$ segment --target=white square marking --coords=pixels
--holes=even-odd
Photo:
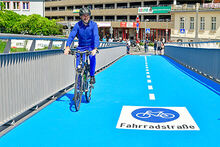
[[[148,85],[148,89],[151,90],[153,90],[153,86],[152,85]]]
[[[147,68],[146,71],[149,71]]]
[[[147,78],[150,78],[150,75],[147,75]]]
[[[156,107],[136,106],[123,106],[116,128],[119,129],[126,129],[143,130],[164,131],[196,131],[200,130],[196,123],[188,111],[185,107]]]
[[[149,94],[149,99],[151,100],[155,100],[155,95],[153,94]]]
[[[151,80],[147,80],[147,83],[151,83]]]
[[[151,74],[148,72],[146,72],[146,74]]]

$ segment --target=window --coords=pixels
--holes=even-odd
[[[205,30],[205,17],[200,17],[200,30]]]
[[[211,24],[212,22],[211,26],[211,30],[216,30],[216,17],[212,17],[211,20]]]
[[[23,10],[29,10],[30,9],[29,6],[29,2],[23,2]]]
[[[20,2],[13,2],[13,9],[16,10],[20,9]]]
[[[9,10],[10,8],[10,2],[3,2],[5,7],[5,9]]]
[[[190,30],[194,30],[194,17],[190,17]]]
[[[184,29],[184,17],[181,17],[180,20],[180,29]]]

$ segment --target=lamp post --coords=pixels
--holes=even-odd
[[[140,20],[138,14],[136,19],[137,27],[136,25],[137,29],[136,31],[137,31],[136,35],[136,39],[138,42],[138,38],[139,28],[140,27],[139,24]]]
[[[168,32],[168,19],[166,19],[167,24],[166,27],[166,37],[165,35],[166,39],[166,43],[169,39]]]
[[[196,6],[196,20],[195,33],[195,42],[199,41],[198,40],[198,11],[199,7],[197,3]]]
[[[149,22],[149,19],[146,19],[145,22],[145,32],[144,30],[145,35],[145,39],[143,40],[146,40],[146,22]]]

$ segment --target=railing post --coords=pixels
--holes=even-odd
[[[4,50],[4,53],[9,53],[11,49],[11,39],[8,39],[6,46]]]
[[[50,42],[48,48],[50,51],[52,49],[53,41],[54,40],[50,40]]]
[[[74,47],[74,43],[76,42],[73,41],[70,47],[70,49],[73,49]]]
[[[64,50],[65,46],[65,42],[64,40],[61,46],[61,49]]]
[[[36,44],[36,40],[33,40],[30,48],[30,51],[34,51],[35,49]]]

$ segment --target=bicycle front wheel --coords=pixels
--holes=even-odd
[[[82,74],[77,73],[76,75],[75,82],[74,97],[73,99],[75,103],[75,107],[76,111],[79,111],[82,97],[83,91],[82,87],[83,89],[82,83],[83,85],[83,79],[81,75]]]
[[[89,84],[89,73],[87,72],[86,76],[86,80],[84,81],[85,85],[85,97],[87,102],[90,102],[91,98],[92,85]]]

